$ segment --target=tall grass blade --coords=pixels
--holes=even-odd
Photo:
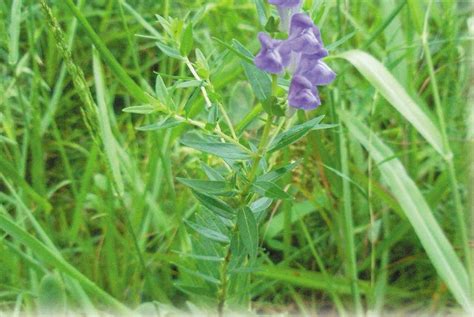
[[[2,230],[27,247],[37,256],[62,272],[75,279],[86,289],[90,291],[90,293],[101,299],[105,303],[111,307],[123,313],[129,313],[128,308],[124,305],[108,294],[62,258],[53,250],[51,250],[44,244],[16,224],[5,215],[0,212],[0,229]]]
[[[16,64],[18,60],[19,56],[19,42],[20,32],[21,16],[21,12],[22,0],[13,0],[11,8],[10,22],[8,30],[9,34],[9,56],[8,60],[11,65]]]
[[[422,136],[432,145],[434,149],[442,155],[447,157],[448,153],[443,144],[442,136],[439,130],[433,122],[421,109],[383,64],[369,54],[359,50],[352,50],[341,54],[341,57],[347,60],[357,68],[361,73],[387,100],[401,115],[405,117]]]
[[[149,103],[158,107],[159,108],[164,108],[165,106],[161,104],[158,100],[147,93],[139,86],[134,81],[116,59],[109,50],[81,12],[71,0],[65,0],[65,2],[73,14],[78,20],[85,30],[87,35],[97,49],[104,61],[114,73],[122,84],[129,92],[132,95],[138,100],[143,103]]]
[[[123,179],[121,174],[119,158],[117,147],[117,142],[113,135],[111,127],[106,103],[105,99],[106,93],[104,85],[103,73],[102,66],[96,51],[94,49],[93,54],[93,69],[96,92],[96,97],[98,108],[97,116],[98,114],[99,128],[102,139],[102,143],[104,146],[107,159],[110,169],[110,171],[113,177],[116,189],[119,195],[122,196],[124,189]]]
[[[400,160],[394,158],[394,153],[376,136],[371,134],[370,130],[353,116],[346,112],[340,111],[340,117],[353,137],[367,150],[377,164],[386,183],[401,206],[437,272],[444,281],[457,301],[466,311],[471,312],[473,308],[469,295],[468,276],[465,269],[432,213],[429,207],[417,186],[407,173]]]

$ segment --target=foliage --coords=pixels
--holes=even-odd
[[[334,310],[341,314],[388,311],[442,313],[472,310],[473,269],[466,208],[469,189],[465,184],[473,170],[465,148],[473,145],[466,131],[467,91],[472,72],[468,63],[473,35],[466,22],[472,5],[468,2],[394,1],[379,2],[307,0],[303,6],[320,28],[330,55],[324,60],[337,72],[336,82],[320,89],[322,106],[311,112],[287,113],[288,77],[274,77],[254,67],[253,58],[258,49],[257,32],[276,29],[277,11],[263,0],[205,1],[83,1],[6,0],[0,7],[0,311],[63,312],[70,309],[85,313],[110,310],[120,313],[154,314],[240,311],[304,313]]]

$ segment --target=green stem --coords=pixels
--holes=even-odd
[[[240,212],[241,208],[248,202],[246,198],[249,194],[250,188],[257,175],[259,163],[265,154],[273,122],[273,116],[269,114],[266,121],[262,135],[259,142],[257,153],[253,160],[251,169],[247,176],[248,182],[243,189],[241,193],[241,202],[236,212]],[[227,247],[226,253],[220,272],[220,276],[221,286],[218,295],[218,300],[217,311],[219,317],[223,316],[224,312],[224,308],[227,296],[228,278],[227,279],[228,269],[232,255],[230,243]],[[272,91],[272,95],[276,95],[277,87],[277,77],[273,75]],[[232,227],[231,238],[235,235],[238,229],[237,223]]]

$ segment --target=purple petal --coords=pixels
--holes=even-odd
[[[292,80],[290,85],[289,94],[288,98],[290,106],[295,108],[307,110],[311,110],[317,108],[321,104],[319,96],[316,87],[311,84],[311,82],[302,76],[295,75]]]
[[[305,77],[313,85],[326,85],[330,83],[335,79],[336,75],[334,71],[325,63],[321,61],[318,55],[304,55],[301,59],[298,67],[296,71],[297,75]]]
[[[260,51],[257,55],[254,60],[255,64],[258,68],[271,73],[278,74],[283,72],[285,67],[287,67],[290,61],[291,51],[285,43],[286,42],[273,39],[266,33],[259,33],[258,37],[260,41],[262,46]]]
[[[309,16],[303,13],[298,13],[293,15],[291,22],[289,37],[288,41],[291,43],[292,50],[298,52],[305,54],[315,54],[319,52],[324,49],[319,29],[315,26],[313,22]]]

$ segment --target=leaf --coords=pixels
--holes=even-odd
[[[241,62],[241,64],[244,69],[245,74],[251,85],[255,95],[260,101],[264,101],[268,99],[271,95],[272,85],[270,76],[265,72],[259,69],[254,65],[253,60],[253,56],[241,43],[234,39],[233,42],[233,46],[238,52],[252,60],[251,64],[247,62]]]
[[[46,274],[42,279],[39,286],[38,297],[38,306],[40,313],[45,315],[54,314],[64,314],[66,309],[66,296],[65,287],[63,283],[60,278],[53,274]]]
[[[102,300],[106,304],[122,313],[128,315],[130,312],[128,308],[99,287],[74,267],[63,259],[60,253],[52,249],[41,242],[35,237],[27,232],[0,212],[0,229],[10,235],[20,243],[28,247],[33,253],[44,261],[52,265],[60,271],[68,275],[75,280],[93,295]]]
[[[207,176],[210,180],[223,181],[226,179],[221,175],[219,171],[203,163],[201,163],[201,167]]]
[[[252,212],[247,206],[238,211],[237,218],[237,224],[241,240],[249,255],[253,258],[257,257],[258,247],[258,230],[257,223],[254,216]]]
[[[10,22],[8,29],[9,35],[8,40],[9,38],[8,45],[9,51],[8,60],[11,65],[16,64],[18,60],[19,56],[19,42],[20,32],[21,16],[21,12],[22,0],[13,0],[11,5],[11,9]]]
[[[195,231],[207,238],[211,240],[223,243],[228,243],[230,242],[229,238],[225,235],[219,232],[202,226],[190,221],[186,220],[185,219],[185,223],[188,225]]]
[[[158,100],[160,100],[163,104],[167,104],[169,101],[169,96],[168,91],[164,82],[161,76],[162,75],[157,74],[156,80],[155,83],[155,92],[157,96]]]
[[[154,106],[147,104],[144,105],[127,107],[121,110],[124,112],[138,114],[150,114],[154,112],[156,112],[156,108]]]
[[[269,147],[268,151],[273,152],[289,145],[297,141],[304,136],[310,131],[313,130],[324,129],[329,128],[334,126],[330,125],[320,124],[324,116],[320,116],[307,121],[302,124],[294,126],[288,130],[277,135]]]
[[[263,1],[264,0],[254,0],[254,1],[256,8],[257,13],[259,20],[260,25],[263,26],[266,24],[267,20],[266,14],[265,11],[265,5]]]
[[[284,191],[278,186],[274,183],[266,181],[257,181],[253,184],[252,185],[251,190],[254,192],[258,193],[263,196],[271,198],[280,199],[292,199],[293,197]]]
[[[182,34],[180,45],[180,51],[183,56],[188,56],[191,51],[193,47],[194,42],[193,41],[193,24],[189,23]]]
[[[162,120],[162,121],[148,125],[135,128],[137,129],[135,130],[144,131],[152,131],[164,129],[172,128],[177,126],[183,122],[172,117],[167,117]]]
[[[211,181],[205,180],[189,179],[179,178],[178,176],[177,180],[181,183],[200,193],[203,193],[213,195],[228,195],[234,192],[230,187],[228,183],[224,181]]]
[[[422,136],[432,145],[434,149],[442,155],[446,157],[448,151],[444,148],[440,131],[429,117],[422,111],[420,107],[409,95],[406,91],[386,68],[386,67],[372,56],[362,51],[356,50],[352,50],[342,54],[341,57],[347,60],[355,66],[361,73],[384,97],[401,115],[405,117]]]
[[[200,151],[215,155],[219,157],[227,159],[240,160],[246,160],[251,157],[239,147],[235,144],[225,143],[222,142],[216,138],[207,136],[203,136],[202,134],[192,133],[188,133],[181,139],[181,143],[186,146],[193,148]]]
[[[287,173],[293,170],[299,163],[299,160],[298,162],[294,162],[285,166],[276,169],[270,172],[260,176],[256,180],[261,181],[273,182],[284,176]]]
[[[182,56],[179,51],[158,41],[157,40],[156,44],[161,51],[166,55],[173,58],[181,60],[185,59]]]
[[[219,199],[202,194],[198,192],[194,191],[193,193],[203,206],[210,210],[218,215],[228,219],[232,219],[233,218],[234,210],[223,201]]]
[[[436,270],[460,305],[467,311],[473,311],[469,295],[469,280],[465,269],[432,213],[422,194],[412,179],[410,178],[400,160],[395,158],[382,164],[378,163],[394,156],[392,150],[387,146],[363,124],[347,112],[340,111],[340,116],[351,134],[369,153],[377,164],[383,178],[397,200],[417,235],[422,245]]]
[[[329,292],[335,292],[339,294],[351,294],[351,282],[345,278],[333,276],[327,274],[298,269],[276,266],[265,265],[255,273],[255,275],[268,278],[275,281],[279,281],[287,283],[291,285],[302,287],[310,289],[321,290]],[[358,284],[362,293],[367,294],[373,291],[370,283],[363,281],[358,281]],[[406,297],[410,296],[410,293],[393,287],[388,287],[388,291],[390,294],[397,295],[401,297]]]
[[[105,152],[110,172],[112,175],[116,189],[119,195],[122,195],[124,191],[124,183],[121,171],[121,165],[119,159],[118,143],[113,134],[110,124],[110,120],[105,98],[107,94],[104,83],[102,65],[100,61],[98,53],[94,49],[93,54],[93,69],[94,79],[98,109],[97,114],[101,137]]]
[[[263,220],[266,210],[269,208],[273,201],[274,200],[266,197],[263,197],[253,202],[250,206],[250,208],[254,214],[257,221],[259,223]]]

